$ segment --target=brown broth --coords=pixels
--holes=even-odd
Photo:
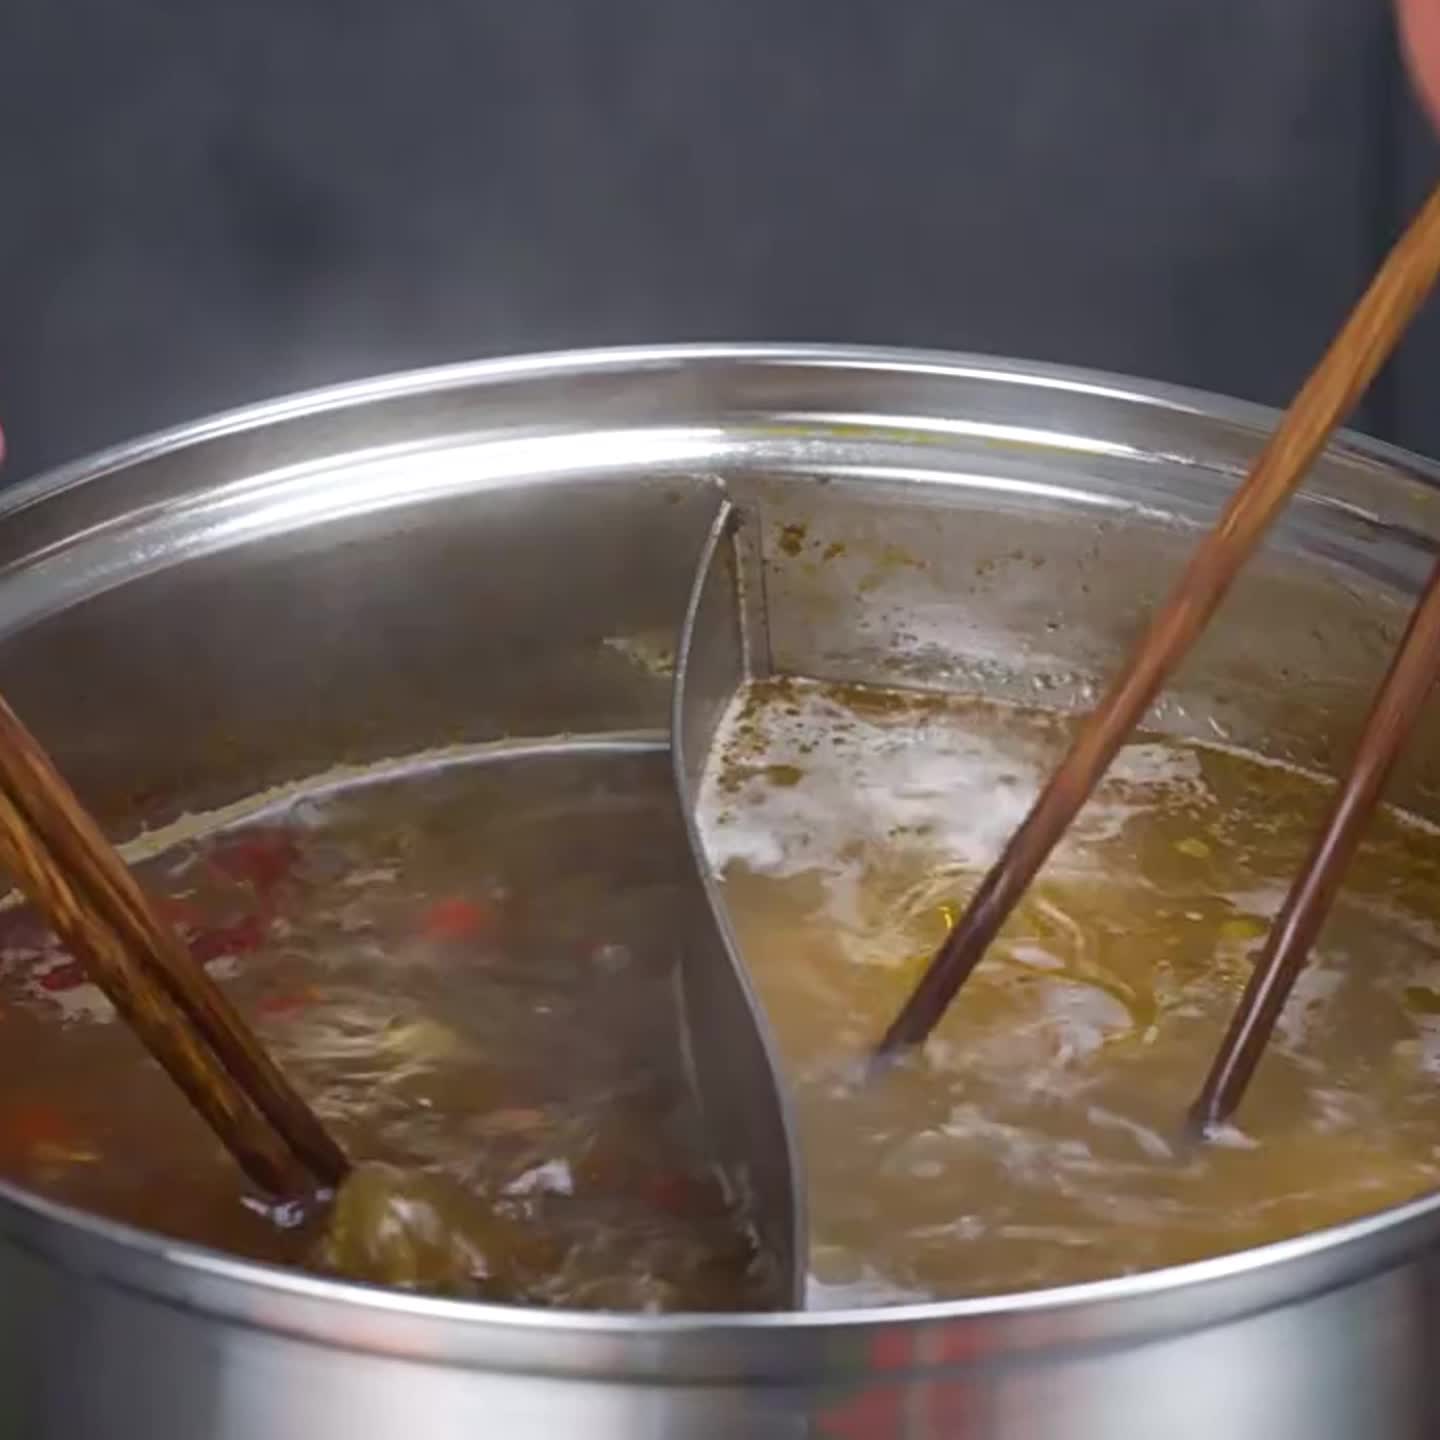
[[[873,1045],[1061,752],[1065,722],[1040,710],[799,682],[758,684],[734,706],[707,776],[701,820],[741,945],[777,1032],[798,1103],[810,1185],[812,1304],[863,1304],[1023,1290],[1154,1268],[1282,1239],[1429,1192],[1440,1178],[1440,834],[1392,809],[1379,817],[1235,1124],[1204,1147],[1186,1142],[1182,1122],[1326,796],[1317,778],[1218,747],[1147,737],[1129,749],[923,1051],[874,1083],[856,1083],[854,1062]]]
[[[708,1150],[683,1067],[674,971],[675,849],[685,843],[675,820],[664,751],[548,752],[506,763],[418,768],[296,797],[258,817],[167,849],[139,866],[143,878],[352,1156],[451,1181],[546,1247],[522,1293],[497,1296],[481,1282],[459,1292],[540,1304],[628,1310],[745,1308],[757,1304],[768,1278],[749,1229]],[[316,1229],[267,1210],[97,992],[26,910],[0,915],[0,1174],[58,1200],[186,1240],[285,1265],[319,1266]]]

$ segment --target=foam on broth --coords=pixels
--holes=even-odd
[[[1065,721],[1037,709],[797,681],[756,684],[731,707],[705,778],[701,809],[705,842],[796,1091],[810,1184],[813,1305],[869,1304],[1023,1290],[1159,1267],[1298,1234],[1417,1196],[1440,1180],[1440,835],[1393,809],[1380,815],[1237,1120],[1216,1142],[1196,1148],[1182,1138],[1183,1118],[1322,807],[1327,788],[1315,777],[1231,750],[1151,736],[1130,747],[925,1049],[877,1082],[856,1084],[853,1063],[877,1038],[1062,751]]]

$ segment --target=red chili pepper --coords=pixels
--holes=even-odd
[[[65,1112],[55,1105],[41,1101],[22,1101],[6,1107],[0,1113],[0,1135],[7,1144],[26,1150],[36,1145],[62,1143],[73,1138],[77,1130]]]
[[[297,1013],[307,1008],[320,998],[320,992],[314,987],[308,986],[296,991],[273,993],[261,997],[256,1004],[257,1013],[268,1016],[280,1016]]]
[[[249,885],[259,898],[265,898],[282,883],[289,879],[300,856],[299,848],[291,834],[281,830],[252,831],[221,844],[209,852],[205,859],[213,868],[233,881]]]
[[[483,905],[460,898],[451,898],[433,904],[422,916],[421,931],[428,938],[440,940],[458,940],[471,938],[484,932],[490,927],[492,917],[490,911]]]
[[[88,975],[81,963],[74,960],[68,960],[47,970],[36,977],[42,989],[54,993],[69,991],[88,983]]]
[[[265,942],[265,926],[259,914],[252,914],[230,924],[208,927],[193,935],[188,942],[191,955],[200,965],[227,956],[234,956],[256,950]]]

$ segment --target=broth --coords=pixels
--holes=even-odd
[[[1380,814],[1234,1125],[1201,1147],[1182,1138],[1183,1121],[1328,791],[1317,778],[1231,750],[1149,736],[1130,747],[924,1049],[875,1082],[855,1084],[853,1062],[875,1042],[1061,753],[1067,722],[1041,710],[796,681],[757,683],[732,706],[705,777],[701,821],[739,941],[774,1027],[797,1100],[810,1186],[812,1305],[870,1304],[1024,1290],[1160,1267],[1295,1235],[1418,1196],[1440,1180],[1440,927],[1440,834],[1393,809]]]
[[[1213,1144],[1187,1144],[1181,1123],[1327,795],[1319,779],[1236,751],[1151,736],[1131,746],[925,1049],[876,1082],[856,1084],[854,1072],[1061,752],[1067,721],[1037,709],[801,681],[754,684],[731,708],[705,776],[701,823],[745,958],[772,1020],[797,1100],[810,1184],[812,1305],[876,1304],[1028,1289],[1158,1267],[1291,1236],[1420,1195],[1440,1181],[1440,1126],[1431,1094],[1440,1065],[1440,833],[1392,809],[1380,815],[1237,1120]],[[535,1304],[634,1310],[756,1308],[773,1289],[773,1269],[710,1151],[685,1073],[671,937],[683,926],[673,868],[683,846],[663,747],[635,744],[419,761],[255,804],[148,850],[140,875],[351,1154],[461,1191],[497,1223],[483,1264],[459,1287],[419,1259],[399,1277],[418,1288]],[[333,1254],[314,1224],[263,1204],[83,974],[24,907],[0,913],[0,1173],[58,1201],[259,1260],[324,1270]]]
[[[654,747],[541,752],[501,764],[419,765],[293,796],[243,821],[166,847],[137,867],[144,881],[350,1154],[461,1188],[501,1222],[494,1242],[526,1254],[491,1254],[457,1293],[538,1304],[614,1309],[742,1309],[762,1304],[770,1272],[708,1149],[683,1065],[673,950],[678,902],[673,858],[686,844],[674,812],[666,750]],[[98,992],[26,909],[0,916],[0,1173],[48,1196],[117,1219],[263,1261],[323,1269],[327,1252],[314,1222],[300,1223],[246,1195],[239,1172]],[[415,1275],[419,1288],[438,1288],[434,1276]]]

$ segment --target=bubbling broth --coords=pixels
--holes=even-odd
[[[1060,755],[1067,721],[1037,709],[797,680],[752,685],[729,711],[704,778],[700,821],[746,961],[771,1017],[798,1105],[810,1187],[812,1306],[865,1305],[1030,1289],[1164,1266],[1291,1236],[1420,1195],[1440,1182],[1440,833],[1392,809],[1380,814],[1237,1119],[1211,1144],[1187,1143],[1181,1123],[1326,798],[1318,778],[1230,750],[1151,736],[1132,744],[924,1050],[867,1084],[855,1071]],[[617,1310],[741,1310],[766,1306],[777,1280],[744,1206],[712,1155],[685,1069],[674,944],[689,923],[674,873],[684,848],[663,747],[634,744],[418,761],[272,798],[154,841],[137,865],[143,881],[363,1170],[325,1226],[262,1203],[79,968],[25,907],[0,910],[0,1174],[59,1201],[245,1257],[466,1297]]]
[[[1328,788],[1315,777],[1227,749],[1148,736],[1131,745],[925,1048],[876,1081],[857,1083],[854,1063],[876,1040],[1062,752],[1066,721],[1037,709],[797,681],[755,684],[734,704],[712,755],[701,804],[705,843],[796,1093],[811,1195],[811,1303],[823,1307],[1018,1291],[1161,1267],[1296,1235],[1418,1196],[1440,1180],[1440,834],[1394,809],[1380,813],[1235,1123],[1205,1146],[1185,1141],[1182,1122],[1322,808]]]
[[[239,1172],[73,961],[25,908],[0,913],[0,1175],[60,1201],[257,1260],[356,1273],[346,1257],[357,1229],[384,1251],[356,1277],[479,1298],[618,1310],[756,1308],[772,1279],[745,1212],[710,1154],[684,1066],[673,941],[682,923],[673,856],[685,845],[672,800],[666,751],[649,749],[544,752],[499,764],[413,765],[354,784],[300,792],[252,817],[164,848],[137,866],[143,880],[349,1153],[399,1175],[399,1189],[376,1184],[377,1168],[346,1194],[331,1233],[247,1197]],[[413,1222],[404,1236],[375,1225],[365,1210],[384,1203]],[[467,1212],[463,1237],[448,1229],[457,1196]],[[467,1246],[460,1273],[440,1251]]]

